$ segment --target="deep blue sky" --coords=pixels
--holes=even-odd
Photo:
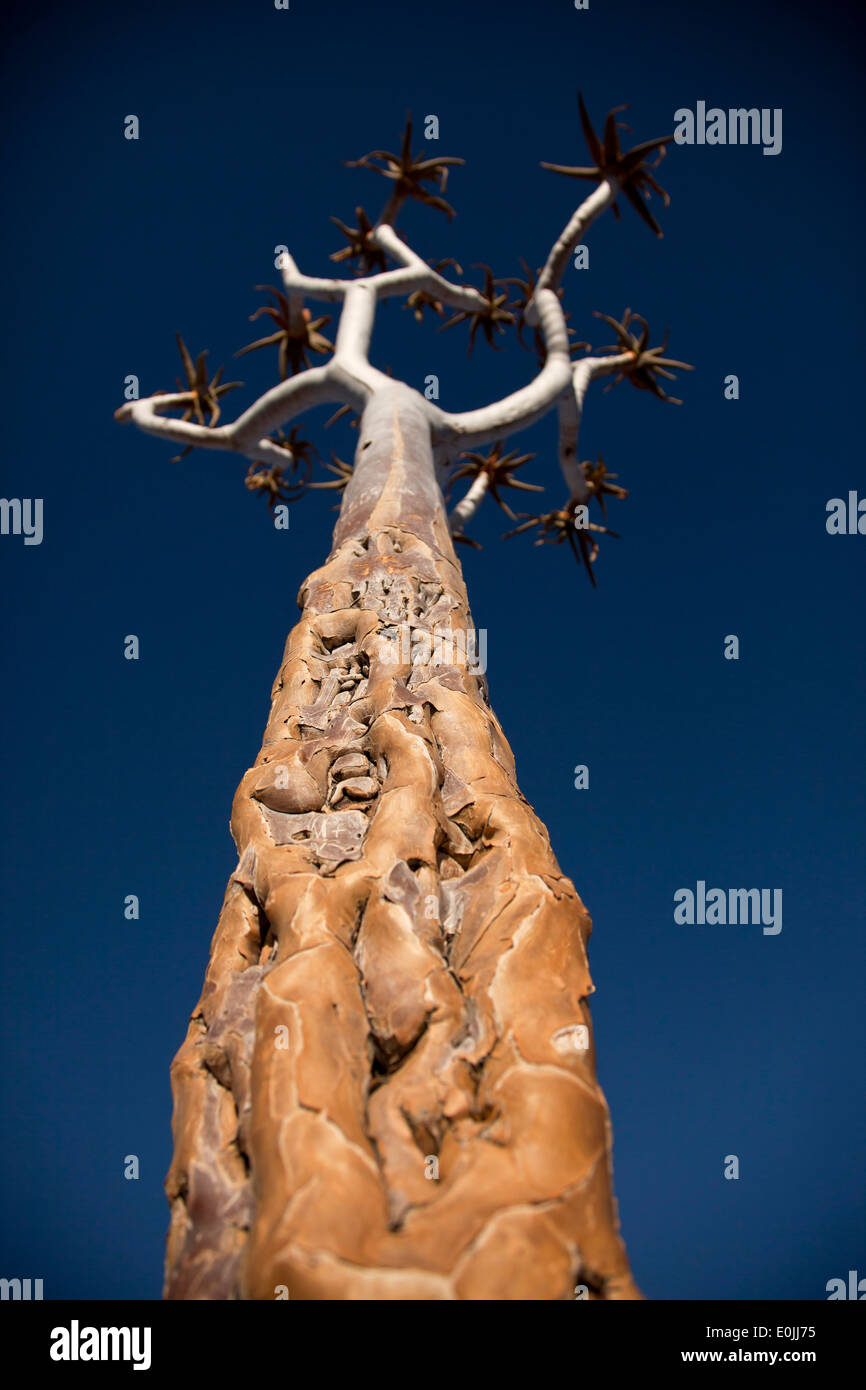
[[[491,699],[515,752],[520,779],[595,920],[591,959],[600,1076],[612,1108],[620,1215],[637,1279],[652,1299],[824,1298],[826,1280],[866,1266],[862,1236],[863,848],[863,538],[825,533],[826,500],[866,486],[862,445],[862,125],[853,8],[738,0],[723,6],[593,0],[587,13],[565,0],[441,0],[429,6],[293,0],[288,13],[266,3],[148,4],[20,7],[3,75],[6,137],[2,496],[45,498],[43,545],[0,536],[5,602],[2,845],[4,956],[0,1274],[44,1278],[46,1297],[159,1297],[166,1212],[161,1186],[170,1157],[168,1068],[198,994],[226,879],[236,864],[227,824],[234,786],[256,755],[298,586],[329,550],[332,495],[315,494],[292,507],[290,532],[276,533],[234,459],[201,451],[172,465],[174,449],[113,422],[127,373],[139,374],[143,393],[174,386],[176,328],[216,366],[254,336],[255,283],[274,282],[273,246],[286,241],[304,270],[324,274],[341,240],[328,215],[380,209],[385,183],[340,161],[398,143],[406,111],[440,116],[439,152],[466,158],[448,183],[458,220],[412,206],[399,221],[422,255],[489,262],[499,276],[540,264],[584,186],[539,170],[539,161],[586,163],[575,103],[579,85],[596,120],[626,100],[636,140],[667,132],[679,106],[783,108],[783,153],[766,158],[757,147],[671,148],[660,176],[672,199],[658,242],[627,206],[591,229],[590,270],[566,275],[566,302],[579,337],[610,341],[591,311],[639,310],[698,371],[681,378],[681,409],[622,385],[588,398],[580,457],[603,455],[631,492],[611,510],[622,539],[603,544],[594,593],[566,550],[498,539],[507,522],[491,505],[474,529],[485,550],[463,555],[476,625],[487,629]],[[446,409],[479,405],[529,379],[535,360],[514,344],[495,354],[480,339],[468,363],[464,327],[439,336],[392,301],[379,315],[373,357],[415,385],[438,373]],[[676,926],[672,894],[702,878],[711,886],[782,888],[784,928]],[[552,419],[514,441],[538,454],[523,474],[546,485],[545,507],[563,504]],[[226,399],[227,419],[275,380],[275,359],[262,352],[236,364],[248,388]],[[306,424],[324,454],[353,447],[345,424],[323,433],[324,409]],[[125,894],[141,895],[141,921],[123,920]],[[141,661],[123,660],[125,634],[140,635]],[[725,374],[739,374],[741,400],[723,399]],[[141,1181],[122,1178],[127,1153],[141,1158]],[[739,1155],[741,1179],[723,1180],[724,1155]],[[722,659],[727,633],[740,636],[740,661]],[[590,765],[590,790],[573,789],[575,764]],[[142,121],[137,144],[122,138],[128,113]]]

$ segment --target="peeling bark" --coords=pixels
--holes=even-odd
[[[513,756],[488,702],[485,679],[462,664],[434,665],[422,642],[408,662],[395,636],[473,630],[466,593],[434,472],[429,413],[417,393],[397,384],[375,392],[363,413],[355,465],[326,564],[309,577],[300,594],[301,618],[288,638],[261,753],[239,784],[231,826],[240,856],[213,939],[204,990],[172,1069],[175,1155],[166,1185],[172,1207],[164,1296],[176,1299],[273,1299],[282,1285],[293,1299],[569,1299],[580,1282],[598,1299],[639,1298],[617,1229],[607,1108],[596,1078],[588,997],[593,988],[585,955],[591,920],[552,852],[547,833],[517,788]]]

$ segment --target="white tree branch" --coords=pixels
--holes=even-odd
[[[258,449],[263,438],[313,406],[324,403],[347,403],[358,409],[362,408],[368,392],[336,369],[333,360],[322,367],[310,368],[281,382],[266,392],[229,426],[236,450],[253,457],[251,448]]]
[[[377,300],[373,282],[363,279],[349,286],[339,321],[335,345],[334,361],[339,361],[349,370],[354,369],[363,375],[369,366],[368,354],[375,318]]]
[[[381,282],[377,297],[382,298],[403,292],[410,293],[420,289],[435,295],[441,302],[459,310],[471,312],[483,311],[487,303],[477,288],[466,286],[455,286],[432,268],[399,237],[391,226],[381,224],[373,231],[372,238],[380,248],[402,263],[402,270],[388,272],[376,278]]]
[[[561,471],[569,491],[569,497],[581,502],[586,500],[587,492],[586,483],[579,465],[577,450],[577,444],[582,412],[577,403],[574,392],[562,394],[557,404],[559,427],[558,458]]]
[[[189,406],[192,399],[190,393],[165,393],[151,396],[127,403],[115,412],[115,418],[122,422],[131,421],[146,433],[177,443],[208,446],[212,448],[230,450],[234,448],[231,435],[232,426],[207,427],[193,422],[163,417],[162,411]]]
[[[311,277],[303,274],[299,271],[295,262],[289,253],[283,252],[279,259],[284,287],[291,302],[307,296],[313,299],[328,302],[336,302],[344,298],[347,290],[356,281],[337,278]]]
[[[632,353],[627,352],[611,356],[582,359],[572,366],[572,391],[562,394],[557,403],[559,422],[559,459],[560,467],[569,490],[570,499],[584,503],[588,494],[585,480],[579,465],[577,449],[584,400],[590,381],[627,367],[634,359]]]
[[[302,327],[303,293],[300,289],[288,289],[287,296],[289,303],[289,320],[293,332],[298,330]],[[297,273],[297,268],[294,261],[288,253],[283,253],[280,259],[282,271],[289,270]]]
[[[483,314],[488,303],[474,287],[454,285],[435,271],[400,238],[392,226],[380,223],[370,235],[375,245],[400,264],[395,269],[350,280],[302,275],[290,253],[282,253],[280,267],[293,326],[300,325],[304,298],[342,303],[333,358],[323,367],[310,368],[267,391],[232,423],[214,427],[165,417],[168,410],[188,407],[194,398],[190,393],[159,395],[128,403],[115,413],[118,420],[131,420],[147,433],[176,443],[237,452],[254,461],[286,463],[287,452],[268,436],[310,407],[326,402],[346,404],[360,412],[370,397],[393,382],[368,361],[377,304],[382,299],[422,290],[458,311]],[[576,454],[584,395],[591,379],[629,365],[632,353],[571,362],[565,319],[557,290],[569,257],[591,223],[613,202],[620,188],[616,180],[605,180],[577,209],[552,248],[525,313],[526,320],[541,329],[547,356],[535,378],[516,392],[474,411],[448,414],[419,395],[418,399],[429,420],[437,467],[460,450],[488,444],[532,425],[556,405],[559,418],[559,460],[572,497],[582,499],[587,492]],[[452,524],[459,528],[474,515],[487,491],[487,475],[479,475],[452,514]]]
[[[238,452],[253,461],[286,463],[287,451],[268,438],[269,434],[314,405],[331,402],[347,403],[361,410],[370,391],[349,374],[336,369],[333,362],[322,368],[312,368],[281,383],[267,392],[231,424],[212,427],[166,417],[162,412],[174,408],[187,407],[192,401],[189,393],[156,395],[127,403],[115,413],[118,420],[131,421],[146,433],[180,444]]]
[[[449,519],[451,532],[462,531],[466,523],[473,518],[485,497],[488,489],[489,478],[487,472],[480,472],[473,481],[464,496],[451,512]]]
[[[385,252],[401,263],[399,268],[351,279],[311,277],[301,273],[289,253],[282,253],[280,260],[284,287],[291,300],[293,296],[305,296],[318,301],[334,302],[344,298],[358,286],[371,287],[377,300],[410,294],[419,289],[427,290],[452,307],[472,311],[483,310],[486,302],[478,290],[472,287],[454,285],[436,272],[399,237],[391,226],[379,224],[371,235],[371,240]]]
[[[614,202],[620,190],[618,182],[613,178],[602,182],[598,187],[577,209],[554,244],[539,277],[533,300],[526,310],[527,321],[533,325],[536,321],[536,308],[538,292],[544,289],[558,289],[571,255],[592,222]]]

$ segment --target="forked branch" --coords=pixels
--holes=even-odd
[[[580,120],[592,160],[590,167],[542,164],[556,173],[599,184],[570,217],[535,280],[524,261],[525,280],[496,278],[485,266],[483,288],[454,283],[442,273],[448,261],[435,268],[414,251],[392,225],[403,204],[412,200],[454,216],[443,196],[449,169],[464,162],[453,157],[425,158],[411,152],[412,120],[407,120],[399,154],[377,149],[350,164],[373,171],[392,183],[391,193],[375,225],[359,206],[356,228],[336,221],[349,243],[331,259],[352,262],[360,272],[350,279],[306,276],[287,251],[280,258],[282,289],[260,285],[273,299],[251,316],[271,318],[274,331],[239,350],[239,354],[276,346],[280,381],[229,424],[220,424],[220,397],[239,384],[207,379],[204,353],[193,363],[179,337],[187,388],[126,403],[115,414],[120,421],[131,420],[146,432],[184,446],[181,457],[197,446],[239,453],[253,463],[245,481],[251,490],[264,492],[271,507],[278,498],[299,496],[309,484],[309,456],[299,457],[295,430],[286,436],[283,428],[309,408],[327,402],[360,414],[371,398],[394,387],[393,379],[370,363],[370,347],[379,301],[401,296],[421,320],[425,306],[443,318],[448,308],[453,315],[442,327],[468,322],[470,352],[478,333],[491,345],[514,324],[532,326],[539,367],[533,378],[517,391],[477,409],[453,414],[413,392],[429,426],[436,464],[447,469],[460,457],[477,461],[453,470],[452,481],[477,467],[468,491],[451,516],[457,538],[488,494],[497,497],[497,480],[505,486],[504,463],[515,455],[500,456],[501,442],[556,410],[559,429],[558,457],[569,498],[566,511],[586,502],[592,490],[576,453],[585,395],[591,380],[614,374],[664,401],[676,401],[659,384],[690,365],[666,356],[666,342],[651,348],[646,320],[628,310],[621,321],[599,314],[615,331],[616,344],[573,362],[572,353],[587,344],[572,344],[563,306],[561,280],[569,259],[592,223],[610,206],[618,217],[617,198],[623,195],[655,233],[662,233],[645,200],[652,191],[668,201],[652,172],[673,137],[662,137],[622,150],[615,107],[606,118],[602,137],[597,136],[580,95]],[[330,316],[312,317],[305,300],[339,305],[335,342],[322,335]],[[560,537],[560,512],[543,517],[543,540]],[[497,286],[518,285],[521,296],[514,304]],[[491,443],[497,447],[481,468],[476,450]],[[595,556],[578,543],[587,566]],[[310,354],[329,359],[310,366]]]

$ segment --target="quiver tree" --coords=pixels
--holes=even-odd
[[[559,284],[570,254],[595,219],[623,193],[657,229],[643,202],[643,188],[657,187],[645,159],[665,138],[621,153],[613,112],[599,142],[580,103],[593,168],[561,170],[599,185],[571,217],[536,278],[529,273],[514,304],[488,271],[482,289],[455,283],[418,256],[394,229],[394,219],[410,197],[452,214],[441,195],[452,160],[413,157],[408,123],[400,155],[378,150],[356,162],[389,178],[392,194],[375,225],[360,208],[340,259],[355,262],[356,279],[311,278],[286,253],[267,307],[275,331],[247,349],[276,347],[281,381],[229,424],[218,423],[220,383],[183,349],[186,389],[128,403],[116,415],[176,444],[230,450],[250,461],[246,484],[273,505],[310,487],[315,452],[287,424],[323,401],[360,416],[354,466],[335,460],[330,485],[343,492],[330,555],[300,588],[301,618],[288,637],[261,751],[237,789],[231,824],[239,855],[213,939],[204,989],[172,1068],[174,1155],[166,1185],[171,1208],[164,1295],[179,1299],[567,1299],[580,1284],[590,1299],[638,1298],[620,1236],[612,1190],[609,1116],[596,1074],[589,1008],[588,914],[552,853],[547,833],[518,789],[512,753],[496,719],[472,645],[473,626],[455,545],[488,495],[541,540],[568,541],[591,576],[603,524],[588,521],[589,508],[626,495],[602,463],[578,463],[578,433],[586,390],[597,378],[618,376],[662,396],[657,379],[680,365],[649,346],[647,325],[627,310],[612,347],[574,360]],[[378,303],[395,296],[494,340],[528,325],[541,365],[529,385],[478,410],[450,414],[371,364],[368,351]],[[559,511],[533,516],[507,505],[535,488],[517,473],[532,457],[503,452],[503,440],[555,410],[567,497]],[[333,352],[308,308],[306,300],[339,308]],[[442,487],[468,478],[467,493],[448,517]]]

